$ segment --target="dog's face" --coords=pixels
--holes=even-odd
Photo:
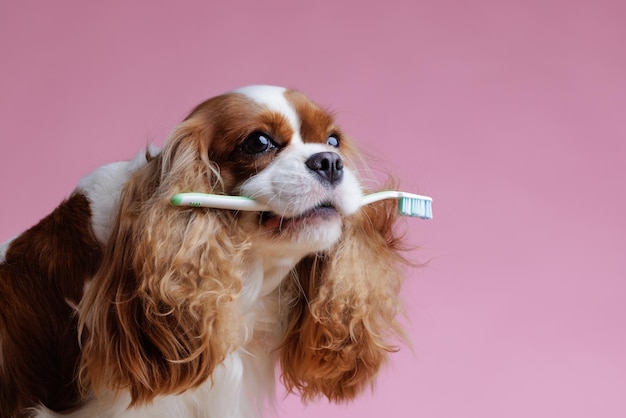
[[[205,136],[208,159],[217,166],[226,194],[249,196],[271,207],[271,213],[239,213],[239,223],[268,250],[299,257],[307,253],[328,249],[341,236],[342,218],[355,212],[358,208],[362,195],[358,181],[344,158],[352,152],[349,142],[336,125],[332,117],[300,93],[276,87],[253,85],[204,102],[193,111],[188,119],[204,123],[211,132]]]

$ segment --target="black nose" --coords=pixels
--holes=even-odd
[[[337,153],[331,152],[320,152],[313,155],[307,159],[305,163],[308,168],[317,175],[322,182],[325,182],[332,186],[340,183],[343,175],[343,162],[341,158]]]

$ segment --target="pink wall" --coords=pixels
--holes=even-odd
[[[2,2],[0,9],[0,189],[4,198],[0,219],[0,242],[36,222],[70,192],[78,178],[100,164],[129,157],[150,141],[158,142],[198,101],[241,85],[262,82],[297,87],[337,112],[341,123],[377,160],[371,164],[381,171],[392,169],[405,188],[435,197],[435,221],[408,220],[410,241],[423,247],[411,256],[431,262],[429,267],[411,273],[405,289],[413,347],[394,355],[375,392],[348,406],[327,406],[325,402],[305,408],[292,396],[278,406],[280,417],[424,417],[429,418],[626,417],[626,95],[626,9],[619,0],[475,1],[322,1],[269,3],[241,0],[222,7],[205,2],[63,2]]]

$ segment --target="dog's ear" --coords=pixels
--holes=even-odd
[[[323,395],[332,401],[340,402],[350,400],[371,384],[390,352],[398,350],[390,341],[395,337],[404,338],[403,330],[396,317],[402,310],[399,296],[402,280],[400,265],[406,261],[401,255],[402,245],[394,226],[397,215],[397,202],[387,200],[366,206],[346,221],[341,239],[336,246],[326,253],[306,258],[296,267],[293,281],[300,290],[299,298],[292,311],[280,355],[283,381],[288,390],[299,393],[305,401]]]
[[[79,309],[83,349],[80,378],[87,389],[95,392],[126,389],[131,393],[133,405],[146,402],[158,395],[176,393],[198,386],[208,378],[214,369],[239,342],[240,332],[236,325],[240,323],[236,300],[241,288],[241,268],[246,245],[229,212],[198,208],[191,209],[170,206],[169,201],[173,194],[183,191],[220,192],[219,175],[208,159],[206,125],[189,118],[176,130],[160,154],[152,158],[133,175],[124,189],[115,226],[105,250],[101,267],[87,288]]]

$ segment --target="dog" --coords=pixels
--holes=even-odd
[[[365,189],[356,173],[360,153],[328,112],[297,91],[273,86],[249,86],[210,99],[197,106],[173,131],[160,150],[150,147],[132,160],[104,165],[80,180],[71,195],[37,224],[0,247],[0,408],[3,417],[215,417],[259,417],[274,398],[277,364],[284,388],[309,402],[323,396],[334,402],[350,401],[373,384],[379,370],[404,336],[400,321],[404,246],[396,227],[397,209],[394,200],[359,207]],[[251,197],[272,209],[260,212],[173,206],[169,200],[174,194],[187,191]]]

